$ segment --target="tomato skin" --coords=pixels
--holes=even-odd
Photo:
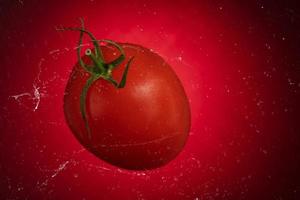
[[[89,139],[80,110],[80,96],[82,89],[88,78],[89,74],[83,70],[79,64],[75,65],[67,85],[64,98],[64,108],[66,120],[70,128],[81,144],[99,158],[109,163],[122,168],[136,170],[149,169],[159,167],[174,159],[182,149],[187,139],[190,127],[190,110],[188,101],[183,88],[178,78],[171,68],[160,56],[146,48],[132,44],[126,44],[120,43],[125,52],[126,58],[122,65],[113,71],[113,76],[118,82],[121,78],[125,64],[130,57],[134,56],[128,73],[126,87],[117,90],[112,84],[102,79],[97,80],[90,88],[87,95],[86,107],[88,120],[91,133],[91,139]],[[101,47],[105,61],[111,61],[117,57],[117,50],[109,46],[103,46]],[[84,61],[89,61],[87,57],[83,57]]]

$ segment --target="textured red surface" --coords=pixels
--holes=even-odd
[[[291,4],[235,3],[228,1],[200,1],[126,1],[46,1],[26,1],[3,1],[0,5],[1,11],[1,61],[0,86],[1,90],[0,143],[0,199],[220,199],[299,199],[299,116],[300,89],[299,68],[299,12],[296,6]],[[78,17],[84,17],[87,26],[97,37],[138,44],[152,49],[160,54],[173,68],[182,82],[189,98],[192,112],[192,124],[190,136],[183,152],[169,164],[156,170],[139,172],[122,170],[105,163],[86,151],[82,147],[71,133],[65,122],[62,106],[64,89],[71,69],[76,61],[75,47],[78,39],[78,33],[69,32],[57,33],[53,27],[60,25],[76,26]]]

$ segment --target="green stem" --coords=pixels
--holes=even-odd
[[[113,79],[112,74],[112,70],[121,64],[125,59],[125,54],[123,48],[118,44],[113,41],[109,40],[97,40],[91,32],[87,31],[84,27],[84,23],[82,19],[80,19],[81,24],[81,28],[74,28],[70,27],[57,29],[59,31],[64,31],[68,30],[73,31],[80,31],[80,35],[78,44],[77,55],[80,66],[87,72],[91,75],[86,82],[84,86],[80,95],[80,111],[89,139],[93,138],[92,137],[87,114],[86,107],[86,101],[88,92],[90,88],[94,82],[101,78],[109,82],[117,88],[117,89],[125,87],[128,71],[133,58],[132,56],[126,64],[125,69],[123,73],[121,81],[119,83]],[[105,63],[101,49],[98,41],[102,41],[110,44],[118,49],[121,55],[117,58],[109,63]],[[94,65],[86,65],[82,59],[81,54],[82,44],[84,33],[88,35],[91,39],[94,45],[95,49],[95,56],[89,48],[85,53],[93,61]]]
[[[100,70],[98,73],[102,73],[106,71],[105,66],[104,68],[103,62],[100,62],[92,52],[90,49],[87,49],[85,54],[91,58],[91,59],[94,63]]]
[[[100,78],[101,77],[97,76],[92,75],[86,82],[82,90],[80,97],[80,110],[85,126],[86,129],[88,134],[88,138],[91,139],[91,133],[90,128],[87,117],[86,106],[86,102],[87,94],[89,89],[96,80]]]
[[[121,46],[114,42],[110,40],[100,40],[98,41],[103,41],[110,44],[114,46],[120,51],[121,55],[119,57],[112,61],[108,63],[105,64],[108,66],[110,66],[108,67],[112,69],[114,68],[123,62],[125,58],[125,54],[123,48]]]
[[[82,42],[84,34],[84,32],[80,32],[80,36],[78,44],[77,52],[77,56],[80,64],[86,71],[91,72],[90,70],[91,69],[87,67],[87,66],[83,61],[81,57]],[[81,23],[82,29],[84,29],[84,24],[82,20]]]
[[[116,88],[124,88],[126,83],[127,76],[130,65],[134,57],[131,57],[127,63],[125,67],[125,69],[123,73],[121,81],[120,80],[118,87]]]

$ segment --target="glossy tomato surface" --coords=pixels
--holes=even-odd
[[[88,91],[86,105],[88,122],[91,133],[91,139],[88,135],[80,110],[80,95],[85,84],[90,75],[78,64],[74,68],[68,82],[65,93],[64,100],[64,109],[66,118],[69,126],[81,143],[98,157],[110,163],[123,168],[132,169],[148,169],[161,166],[174,158],[182,149],[186,141],[190,127],[190,110],[188,100],[182,85],[175,73],[171,68],[159,55],[148,49],[138,45],[130,44],[121,44],[127,59],[113,73],[113,77],[119,81],[129,58],[133,57],[127,77],[127,82],[124,88],[119,89],[109,82],[103,79],[99,79],[92,85]],[[112,45],[102,46],[105,62],[109,62],[118,57],[118,52]],[[89,60],[86,55],[84,58],[88,63]]]

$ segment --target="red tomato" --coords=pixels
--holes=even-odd
[[[119,89],[106,80],[100,78],[92,84],[87,93],[86,104],[86,114],[91,136],[89,137],[80,109],[80,96],[83,88],[87,80],[90,75],[78,64],[74,68],[67,84],[64,99],[64,109],[67,122],[72,131],[82,145],[99,158],[109,163],[122,168],[139,170],[155,168],[164,165],[173,159],[182,149],[187,139],[190,126],[190,110],[188,101],[183,87],[175,73],[171,68],[160,56],[146,48],[137,45],[136,44],[119,44],[123,49],[125,53],[125,59],[120,66],[113,71],[112,76],[117,80],[121,79],[127,61],[134,56],[128,71],[127,80],[125,87]],[[117,49],[111,45],[107,44],[106,46],[100,46],[103,53],[104,60],[108,62],[117,58],[119,53]],[[86,62],[91,62],[90,58],[84,55],[83,60]]]

